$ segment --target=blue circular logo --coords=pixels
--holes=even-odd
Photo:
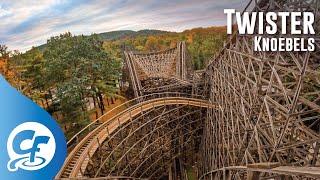
[[[63,165],[67,151],[66,140],[62,130],[53,118],[44,110],[35,103],[23,95],[13,88],[0,75],[0,119],[1,123],[0,130],[0,151],[8,153],[1,153],[0,158],[0,169],[1,179],[21,180],[53,179]]]

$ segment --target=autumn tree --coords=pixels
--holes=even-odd
[[[8,61],[9,55],[8,57],[9,52],[7,51],[7,47],[4,45],[0,45],[0,73],[5,76],[7,75],[8,71]]]
[[[226,38],[226,27],[210,27],[208,28],[197,28],[185,31],[180,33],[170,32],[154,35],[140,35],[135,37],[122,39],[119,40],[107,41],[104,43],[108,50],[109,49],[119,51],[119,44],[123,44],[127,47],[134,50],[147,52],[150,51],[157,51],[175,47],[179,41],[185,41],[187,44],[188,52],[191,57],[194,69],[204,69],[209,59],[215,54],[223,47],[223,43]],[[117,53],[117,58],[122,58],[122,53]]]
[[[153,36],[152,36],[148,37],[148,38],[145,45],[145,50],[150,51],[158,51],[160,49],[160,45],[158,41],[158,39]]]
[[[4,76],[9,82],[11,85],[16,86],[17,86],[17,82],[18,82],[15,71],[11,68],[9,62],[10,56],[9,56],[11,52],[9,51],[7,46],[5,45],[0,45],[0,74]]]
[[[0,45],[0,58],[7,59],[5,58],[9,58],[10,51],[9,51],[7,46],[5,45]]]

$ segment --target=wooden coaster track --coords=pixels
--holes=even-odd
[[[316,0],[251,0],[247,6],[255,11],[299,11],[309,11],[315,14],[316,52],[254,52],[252,45],[254,35],[241,36],[236,33],[230,38],[223,49],[213,58],[204,70],[191,72],[184,42],[178,43],[177,47],[164,51],[147,53],[133,52],[125,52],[125,61],[130,77],[131,86],[136,98],[117,107],[90,124],[69,140],[68,145],[70,152],[63,167],[56,178],[68,178],[155,179],[165,178],[178,179],[187,179],[187,168],[197,167],[198,179],[246,179],[250,180],[261,179],[320,179],[320,78],[319,66],[320,50],[319,34],[320,28],[320,2]],[[279,33],[273,37],[282,37]]]
[[[217,106],[199,98],[202,96],[196,96],[192,97],[188,94],[178,93],[158,93],[139,97],[122,104],[108,112],[74,136],[68,143],[68,147],[73,147],[73,150],[69,154],[67,158],[63,167],[57,177],[62,178],[71,178],[82,177],[90,159],[97,150],[101,144],[103,142],[111,135],[121,126],[144,112],[154,108],[162,106],[175,105],[183,105],[199,107],[204,108],[218,108]],[[83,136],[82,133],[86,131],[86,129],[90,129],[95,126],[79,143],[76,140]],[[124,110],[119,113],[115,114],[119,110]],[[109,117],[110,114],[114,114],[113,116]]]

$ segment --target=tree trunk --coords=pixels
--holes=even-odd
[[[47,107],[45,108],[49,108],[49,105],[47,96],[45,94],[45,99],[46,105]]]
[[[103,115],[104,113],[104,109],[105,111],[104,104],[102,95],[99,91],[98,93],[98,97],[100,102],[100,108]]]
[[[110,106],[109,99],[107,96],[107,105]]]
[[[98,118],[98,111],[96,107],[97,107],[96,99],[95,96],[92,96],[95,110],[96,118]]]

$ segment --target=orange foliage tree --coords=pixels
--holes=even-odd
[[[6,46],[4,45],[0,45],[0,74],[4,76],[12,85],[17,85],[17,78],[14,72],[14,71],[9,68],[9,62],[8,64],[9,56],[10,52],[8,51]]]

